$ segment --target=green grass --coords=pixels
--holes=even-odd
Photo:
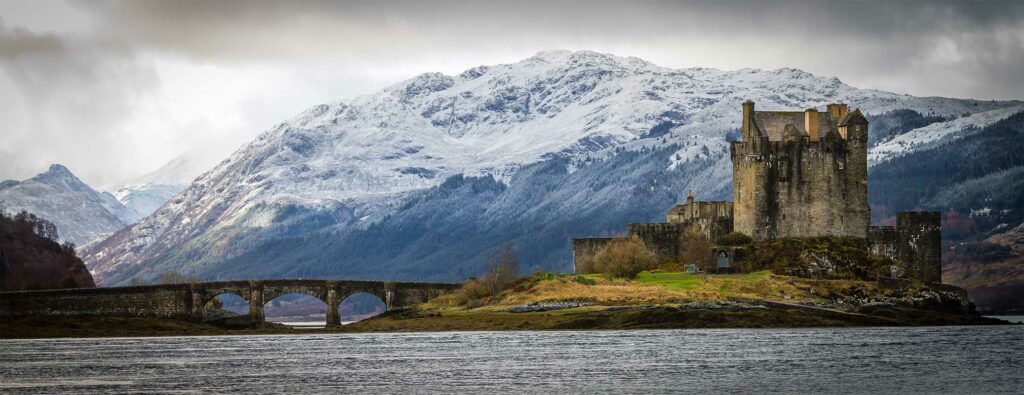
[[[670,289],[687,290],[700,288],[704,283],[705,275],[691,274],[683,272],[648,272],[646,271],[639,274],[635,280],[637,282],[647,284],[664,286]],[[722,275],[709,275],[706,277],[721,279],[725,281],[722,288],[726,290],[733,284],[740,282],[756,282],[765,279],[769,273],[767,270],[753,273]]]
[[[686,290],[700,288],[704,282],[702,275],[696,275],[683,272],[649,272],[645,271],[638,274],[635,281],[640,283],[656,285],[661,285],[671,289],[675,289]]]

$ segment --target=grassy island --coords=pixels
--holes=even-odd
[[[493,295],[478,282],[470,281],[459,290],[409,308],[392,310],[378,316],[338,328],[297,329],[271,324],[262,329],[246,329],[235,320],[234,324],[139,317],[29,317],[0,321],[0,338],[281,334],[310,333],[510,330],[649,329],[684,328],[778,328],[782,327],[907,326],[1002,324],[1007,322],[978,316],[968,300],[951,292],[912,282],[906,287],[885,286],[875,281],[813,279],[779,275],[766,271],[743,274],[710,275],[656,270],[640,272],[634,279],[616,278],[601,274],[583,275],[540,273],[514,281]]]
[[[474,298],[471,289],[466,288],[412,308],[395,311],[342,328],[347,331],[433,331],[456,330],[700,328],[947,325],[999,324],[1004,322],[975,315],[968,301],[950,293],[916,284],[904,289],[885,287],[876,282],[853,280],[819,280],[777,275],[764,271],[746,274],[710,275],[654,271],[641,273],[634,279],[609,278],[603,275],[559,275],[543,273],[521,281],[515,286],[495,296]]]

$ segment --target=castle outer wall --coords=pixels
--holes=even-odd
[[[867,244],[869,251],[876,255],[890,258],[904,263],[909,271],[909,275],[926,283],[941,283],[941,212],[898,212],[896,218],[896,227],[886,226],[870,227],[868,231]]]

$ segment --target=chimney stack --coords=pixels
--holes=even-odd
[[[833,122],[838,123],[848,112],[848,104],[840,103],[827,104],[827,110],[830,114],[832,118]]]
[[[816,108],[810,108],[805,111],[805,129],[809,137],[809,142],[819,142],[819,129],[818,112]]]
[[[754,111],[754,102],[749,100],[742,103],[743,108],[742,129],[742,133],[744,137],[744,140],[748,143],[752,142],[754,135],[753,137],[752,123]]]

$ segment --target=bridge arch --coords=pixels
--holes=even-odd
[[[211,290],[202,293],[199,302],[198,300],[200,306],[206,306],[219,297],[227,295],[235,296],[241,299],[247,303],[249,303],[249,297],[248,293],[244,293],[239,290],[228,289],[226,290]]]
[[[359,291],[350,293],[339,302],[339,316],[341,322],[355,322],[370,318],[383,313],[388,310],[387,304],[381,295]]]
[[[204,320],[213,320],[225,318],[230,318],[232,314],[236,316],[247,316],[250,310],[249,299],[234,292],[222,292],[208,298],[201,306],[202,315]]]
[[[316,286],[294,285],[277,286],[265,285],[263,289],[264,304],[283,295],[296,294],[306,295],[317,299],[326,304],[327,302],[327,294],[329,287],[324,285]]]
[[[328,305],[325,301],[318,297],[316,292],[297,292],[281,293],[277,292],[267,296],[264,300],[263,310],[265,320],[270,322],[287,323],[293,322],[298,323],[322,323],[326,325]]]

